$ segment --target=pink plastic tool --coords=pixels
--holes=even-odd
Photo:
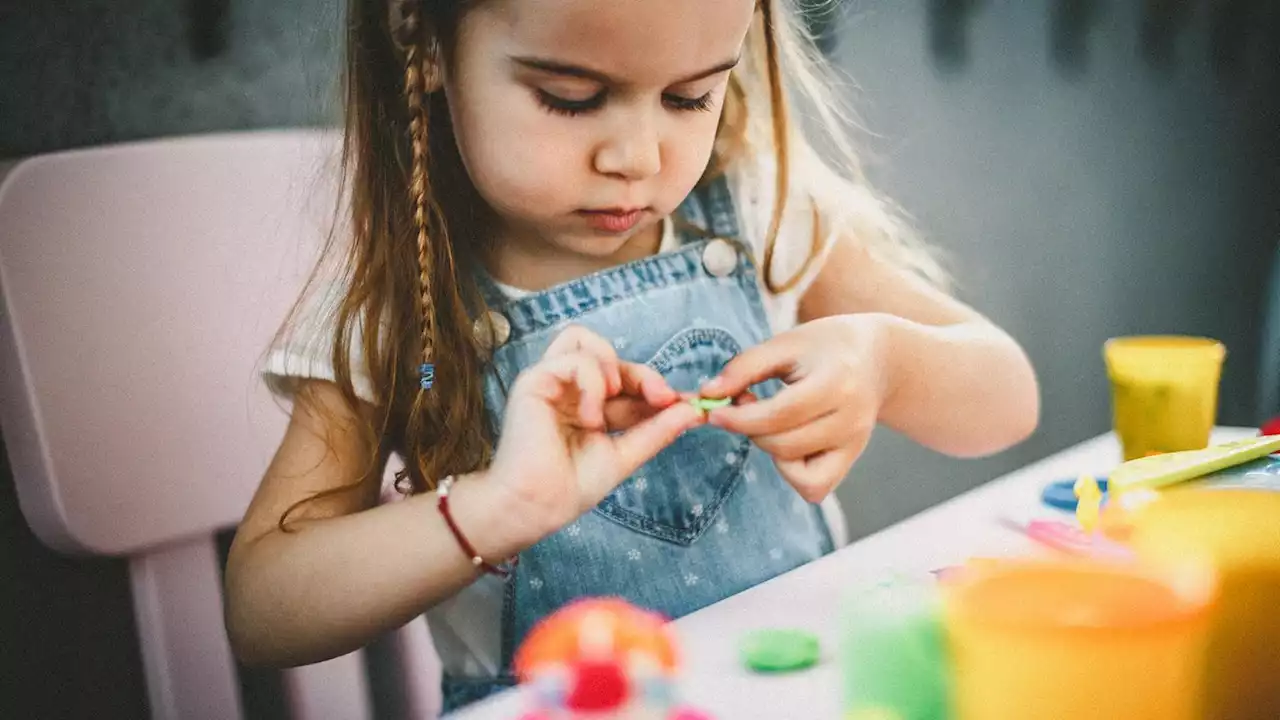
[[[1046,547],[1075,556],[1099,559],[1124,561],[1133,559],[1133,554],[1127,547],[1107,539],[1099,533],[1087,533],[1077,527],[1062,522],[1043,520],[1033,520],[1023,529],[1027,536]]]

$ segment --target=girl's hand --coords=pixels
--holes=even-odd
[[[727,364],[719,376],[706,384],[700,392],[705,397],[735,397],[735,405],[711,411],[709,423],[750,437],[758,447],[772,455],[782,476],[809,502],[819,502],[837,486],[866,447],[888,392],[889,382],[886,323],[881,315],[862,314],[830,317],[808,322],[741,353]],[[777,377],[789,385],[770,399],[758,402],[744,394],[752,384]]]
[[[488,476],[500,483],[512,505],[521,540],[530,544],[553,532],[591,509],[633,472],[676,439],[683,431],[703,421],[701,413],[677,394],[657,371],[643,365],[621,361],[610,343],[582,327],[570,327],[553,341],[540,362],[526,369],[515,382],[507,404],[503,430]]]

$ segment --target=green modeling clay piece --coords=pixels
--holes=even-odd
[[[768,629],[752,632],[745,637],[741,647],[743,659],[748,668],[763,672],[785,672],[806,668],[816,663],[819,657],[819,643],[816,636],[806,631],[787,629]]]
[[[698,397],[691,400],[694,406],[705,412],[730,405],[732,402],[732,398],[706,398]]]

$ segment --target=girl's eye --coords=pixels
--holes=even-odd
[[[706,111],[710,109],[712,104],[712,93],[710,92],[696,98],[689,98],[681,96],[668,94],[663,96],[663,101],[670,109],[678,111]]]
[[[589,98],[581,100],[572,100],[555,95],[544,90],[538,89],[536,95],[539,102],[546,110],[553,113],[568,116],[576,116],[588,113],[600,108],[603,104],[605,97],[604,90]]]
[[[589,98],[579,100],[564,98],[538,88],[536,95],[540,104],[551,113],[566,116],[580,116],[600,109],[604,104],[606,98],[603,90]],[[670,94],[663,95],[663,103],[669,109],[680,112],[691,111],[709,111],[713,103],[712,93],[709,92],[699,97],[693,98]]]

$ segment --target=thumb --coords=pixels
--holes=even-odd
[[[613,439],[619,465],[617,469],[621,477],[627,477],[677,439],[681,433],[702,422],[703,413],[690,403],[678,402],[634,426],[629,430]]]
[[[753,385],[773,377],[788,375],[794,371],[795,364],[793,356],[786,343],[777,338],[748,349],[731,359],[716,377],[704,384],[700,390],[701,396],[712,398],[738,397]]]

